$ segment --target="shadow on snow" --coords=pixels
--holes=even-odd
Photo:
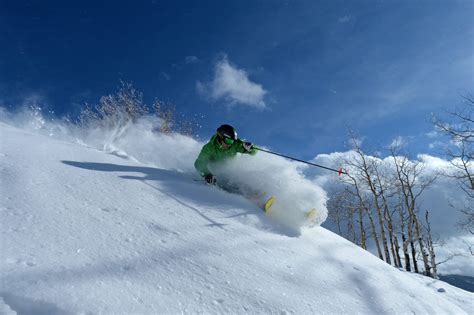
[[[223,210],[237,207],[248,208],[253,204],[242,197],[229,199],[229,195],[236,196],[227,192],[196,182],[196,177],[189,174],[183,173],[173,170],[168,170],[150,167],[121,165],[108,163],[85,162],[69,161],[60,161],[64,164],[75,167],[94,171],[109,172],[142,173],[145,176],[121,175],[119,177],[124,179],[140,181],[172,199],[181,205],[193,211],[209,223],[205,226],[216,227],[225,230],[226,224],[220,223],[210,216],[206,214],[195,206],[196,202],[199,204],[213,206],[217,205],[222,206]],[[300,232],[281,225],[275,222],[269,223],[269,218],[267,217],[255,207],[255,212],[246,212],[238,214],[231,214],[225,218],[229,218],[254,214],[256,215],[267,231],[285,235],[291,237],[298,237]]]

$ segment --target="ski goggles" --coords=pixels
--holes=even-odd
[[[232,145],[234,143],[234,139],[226,137],[222,137],[224,138],[222,139],[224,143],[228,145]]]

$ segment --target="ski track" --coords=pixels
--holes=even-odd
[[[282,227],[267,217],[254,205],[245,199],[193,181],[190,175],[142,165],[134,161],[92,149],[32,134],[0,123],[0,231],[1,235],[0,286],[0,314],[153,314],[202,313],[336,314],[349,313],[372,314],[473,314],[473,295],[443,282],[403,272],[383,263],[379,259],[323,228],[304,229],[300,234]]]

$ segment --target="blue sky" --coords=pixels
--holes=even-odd
[[[390,143],[397,135],[405,138],[412,152],[437,154],[440,150],[429,146],[437,139],[426,135],[433,130],[430,120],[430,113],[442,114],[444,109],[460,103],[462,94],[473,93],[474,81],[474,1],[262,1],[152,1],[0,1],[0,101],[4,106],[17,107],[29,99],[35,99],[58,115],[75,114],[85,102],[94,103],[100,96],[116,91],[120,80],[132,82],[149,103],[156,97],[174,104],[178,111],[190,119],[197,118],[202,127],[198,132],[202,138],[209,137],[220,123],[232,123],[243,137],[281,152],[309,160],[318,154],[344,150],[347,127],[357,130],[372,149]]]

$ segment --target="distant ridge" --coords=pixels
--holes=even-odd
[[[439,275],[440,280],[444,281],[452,285],[460,288],[470,292],[474,292],[474,277],[467,276],[461,275]]]

